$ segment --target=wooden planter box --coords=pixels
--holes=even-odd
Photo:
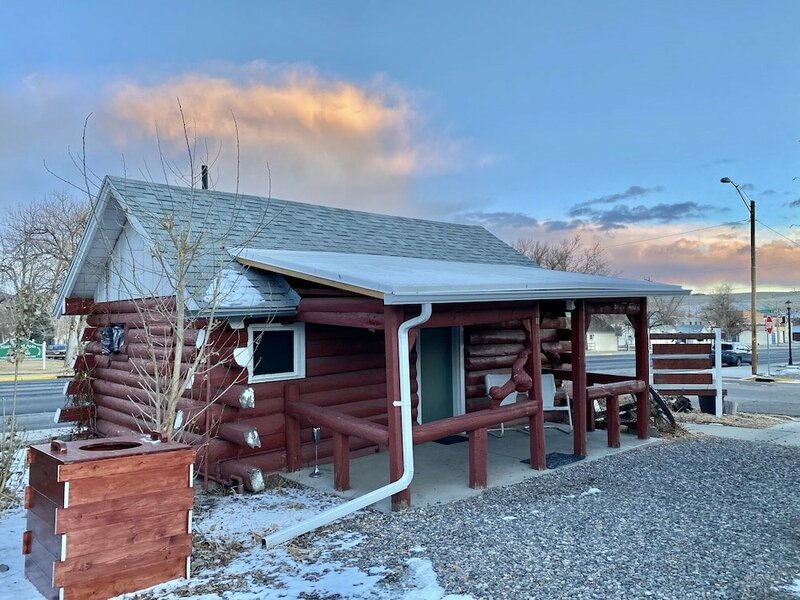
[[[25,506],[27,510],[27,529],[23,537],[26,576],[46,598],[65,600],[84,599],[104,599],[189,575],[189,563],[192,546],[191,526],[193,499],[193,470],[195,450],[183,444],[153,440],[145,435],[34,445],[28,448],[29,484],[25,491]]]

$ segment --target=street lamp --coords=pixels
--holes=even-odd
[[[757,353],[756,312],[756,260],[755,237],[755,218],[756,210],[754,201],[750,198],[749,205],[745,198],[745,194],[741,190],[740,186],[727,177],[724,177],[719,181],[724,184],[730,184],[734,186],[746,208],[748,208],[750,216],[750,243],[751,265],[751,327],[752,353],[751,366],[753,375],[757,375],[758,360]]]
[[[792,349],[792,332],[791,309],[792,302],[788,299],[785,303],[787,310],[788,335],[789,339],[789,348],[788,365],[791,366],[793,365]]]

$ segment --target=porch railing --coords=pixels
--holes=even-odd
[[[544,458],[543,420],[536,418],[541,414],[540,403],[532,399],[496,408],[490,408],[414,426],[412,431],[413,443],[417,445],[464,432],[469,435],[469,486],[475,488],[485,488],[487,484],[488,442],[488,428],[502,423],[528,417],[530,428],[531,468],[544,468]],[[303,419],[313,425],[327,428],[333,432],[334,485],[337,490],[344,491],[350,488],[350,449],[349,438],[353,436],[384,446],[388,445],[389,431],[387,426],[350,416],[335,410],[299,401],[286,404],[287,467],[290,472],[301,468],[300,449],[300,431],[299,420]]]

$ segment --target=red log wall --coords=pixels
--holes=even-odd
[[[384,333],[380,330],[306,323],[306,377],[302,379],[254,384],[255,407],[242,408],[238,396],[248,387],[247,372],[232,361],[233,348],[247,345],[247,330],[220,329],[211,334],[213,367],[205,377],[196,377],[192,389],[186,391],[180,407],[189,417],[203,409],[208,395],[218,400],[209,412],[211,419],[199,418],[185,436],[185,440],[199,447],[198,459],[211,477],[229,481],[232,477],[246,480],[249,473],[278,471],[287,467],[285,403],[295,397],[298,401],[337,409],[343,413],[387,425],[387,413]],[[147,430],[147,398],[140,386],[142,372],[154,373],[156,369],[148,357],[148,335],[153,336],[161,358],[173,356],[173,338],[170,326],[152,321],[148,333],[143,329],[140,316],[130,301],[95,304],[82,339],[87,340],[86,356],[75,368],[89,372],[96,411],[96,432],[105,435],[122,435]],[[486,407],[488,400],[484,384],[484,374],[496,372],[509,373],[512,365],[529,341],[521,320],[489,325],[473,325],[464,327],[467,408],[471,411]],[[569,324],[562,301],[541,304],[541,351],[539,360],[544,368],[569,370],[572,357]],[[125,344],[119,354],[100,355],[99,328],[114,323],[126,324]],[[300,463],[307,464],[313,459],[312,423],[301,421]],[[323,428],[320,458],[327,461],[333,454],[333,435]],[[413,349],[410,358],[413,412],[416,417],[418,398],[416,387],[416,355]],[[349,442],[352,451],[378,450],[371,443],[351,436]],[[186,332],[185,362],[194,355],[196,331]],[[308,308],[329,313],[331,299],[312,298]],[[372,307],[372,300],[338,299],[368,304],[355,306],[362,310]],[[244,441],[249,432],[251,443]]]
[[[202,467],[207,461],[211,478],[228,479],[231,473],[246,473],[250,469],[260,469],[265,472],[286,468],[286,444],[284,406],[289,386],[297,386],[300,401],[336,409],[347,414],[387,425],[386,381],[383,332],[347,327],[306,324],[306,378],[254,384],[255,402],[254,408],[241,408],[238,395],[248,387],[246,369],[239,368],[230,359],[234,347],[247,345],[247,330],[219,329],[212,334],[214,366],[206,379],[196,376],[192,389],[186,391],[180,407],[190,416],[204,407],[210,382],[210,397],[219,399],[210,410],[209,442],[206,446],[206,419],[201,416],[185,435],[186,441],[200,446],[198,457]],[[96,304],[84,336],[86,357],[76,368],[89,371],[94,401],[97,408],[96,431],[104,435],[117,435],[149,430],[145,416],[152,410],[147,404],[147,396],[140,384],[141,372],[154,373],[156,369],[147,357],[147,344],[139,315],[126,303]],[[101,355],[99,326],[123,322],[126,326],[125,344],[119,354]],[[310,422],[301,422],[301,461],[307,465],[314,457]],[[172,356],[172,334],[167,326],[150,332],[158,334],[157,345],[166,349],[158,355]],[[328,459],[333,453],[331,433],[323,428],[320,459]],[[414,416],[418,403],[416,384],[416,356],[413,351],[410,359]],[[243,431],[256,430],[261,447],[251,448],[244,442]],[[195,336],[192,331],[185,349],[186,361],[193,356]],[[352,450],[361,450],[372,445],[351,436]]]

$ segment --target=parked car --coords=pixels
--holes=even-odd
[[[739,366],[744,363],[752,364],[752,355],[750,351],[746,346],[737,344],[722,342],[721,347],[722,351],[721,360],[723,366]],[[713,365],[715,358],[715,351],[712,349],[710,356]]]
[[[66,344],[51,344],[46,347],[46,356],[49,358],[64,358],[66,354]]]

